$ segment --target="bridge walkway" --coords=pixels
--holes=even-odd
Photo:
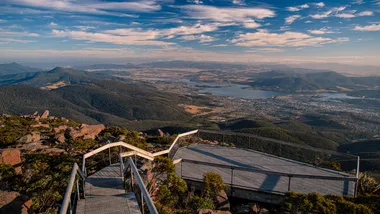
[[[133,192],[127,193],[126,192],[123,186],[123,182],[122,178],[120,174],[120,164],[113,164],[106,167],[86,178],[85,185],[85,199],[79,200],[77,205],[76,214],[86,214],[109,213],[116,214],[120,213],[129,214],[141,214],[137,201]]]

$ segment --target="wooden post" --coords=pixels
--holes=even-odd
[[[130,170],[131,170],[130,174],[131,172],[131,188],[133,192],[133,173],[132,166]]]

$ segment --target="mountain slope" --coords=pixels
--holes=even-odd
[[[26,85],[13,85],[0,87],[0,113],[13,114],[30,114],[36,111],[42,112],[47,109],[55,115],[71,118],[83,123],[104,123],[108,125],[131,125],[131,121],[142,120],[150,120],[152,125],[156,121],[165,123],[169,122],[186,121],[191,117],[176,105],[182,101],[181,97],[171,94],[160,92],[155,89],[140,85],[130,85],[125,83],[113,81],[102,81],[97,83],[74,85],[67,86],[51,91],[46,91]]]
[[[24,73],[31,73],[39,71],[39,69],[27,67],[13,62],[13,63],[4,64],[0,64],[0,76],[6,75],[10,75]]]

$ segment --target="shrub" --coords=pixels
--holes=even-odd
[[[227,187],[224,183],[222,177],[218,174],[213,172],[209,172],[204,175],[204,195],[208,197],[213,198],[218,195],[219,192],[223,190],[227,189]]]

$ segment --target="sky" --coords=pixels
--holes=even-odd
[[[282,63],[337,63],[380,66],[380,0],[334,0],[316,1],[286,0],[267,0],[263,1],[243,0],[111,0],[0,0],[0,62],[89,62],[107,63],[112,62],[124,63],[140,61],[182,60],[235,62],[254,63],[259,62]]]

